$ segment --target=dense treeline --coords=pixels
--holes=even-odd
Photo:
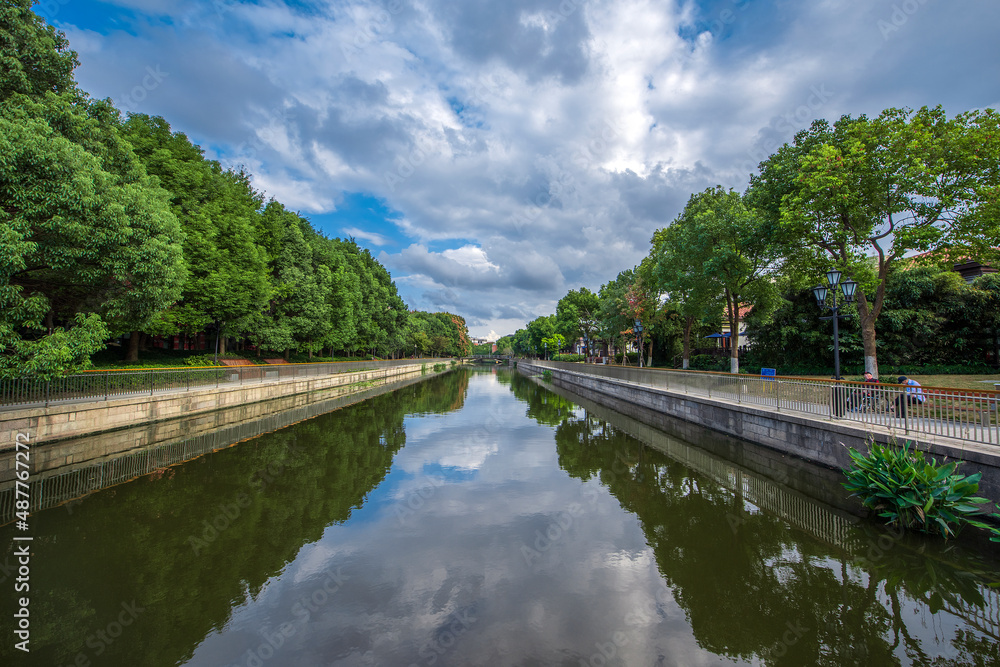
[[[31,0],[17,0],[0,6],[0,265],[0,376],[47,375],[82,367],[110,340],[127,334],[126,360],[135,361],[149,336],[206,334],[223,354],[228,343],[273,354],[390,355],[409,353],[463,354],[468,342],[464,320],[448,314],[410,314],[386,269],[354,241],[323,237],[306,219],[253,189],[249,173],[225,169],[163,119],[136,114],[125,117],[107,100],[95,101],[77,87],[72,73],[78,62],[65,37],[33,14]]]
[[[817,318],[822,314],[810,290],[833,267],[857,281],[856,301],[841,309],[852,317],[843,325],[841,345],[845,365],[879,374],[879,358],[891,367],[980,365],[1000,363],[1000,278],[989,273],[966,284],[951,268],[966,257],[996,266],[1000,241],[1000,116],[992,109],[964,113],[949,119],[941,108],[916,110],[888,109],[876,118],[845,116],[833,124],[819,119],[763,162],[743,194],[717,186],[693,195],[679,217],[653,235],[650,252],[640,265],[604,285],[596,295],[581,287],[560,300],[555,314],[537,318],[513,336],[500,340],[499,349],[522,354],[552,353],[582,337],[611,353],[638,343],[633,322],[642,324],[643,354],[651,364],[655,345],[662,362],[688,367],[698,340],[728,324],[729,371],[739,372],[741,352],[751,364],[781,367],[784,372],[827,372],[831,365],[831,325]],[[741,350],[747,338],[752,351]]]

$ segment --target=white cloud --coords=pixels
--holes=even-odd
[[[134,109],[162,115],[229,165],[247,165],[257,186],[295,210],[328,212],[344,191],[373,194],[402,215],[395,227],[417,244],[387,238],[388,231],[353,230],[355,238],[395,251],[379,255],[399,280],[404,298],[414,307],[451,310],[467,317],[472,334],[508,330],[548,311],[570,287],[596,288],[643,259],[652,231],[672,220],[692,193],[714,184],[743,188],[755,164],[815,118],[877,112],[889,106],[943,104],[950,114],[997,104],[1000,82],[981,75],[1000,64],[991,28],[1000,22],[1000,6],[981,4],[956,13],[942,3],[924,3],[888,34],[878,24],[891,18],[892,4],[852,0],[791,4],[733,3],[730,14],[670,0],[590,0],[586,2],[458,3],[442,0],[384,5],[364,0],[329,3],[305,12],[277,2],[226,5],[222,14],[207,3],[181,4],[174,10],[155,0],[118,0],[155,14],[174,11],[172,25],[157,20],[103,36],[85,26],[64,26],[83,63],[77,78],[93,96],[120,98],[141,81],[148,64],[171,74]],[[434,253],[427,248],[440,241],[461,247]]]

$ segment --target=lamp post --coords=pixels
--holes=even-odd
[[[820,317],[821,320],[833,319],[835,379],[840,381],[839,334],[838,322],[841,317],[849,317],[845,315],[841,315],[837,303],[837,290],[838,284],[842,290],[844,302],[849,303],[853,301],[857,287],[857,283],[849,278],[842,279],[842,273],[834,267],[826,272],[828,286],[820,285],[813,288],[814,295],[820,308],[828,308],[833,314],[829,316]]]
[[[543,350],[544,354],[544,358],[547,362],[547,341],[543,341],[543,346],[544,346]]]
[[[639,367],[643,368],[643,360],[642,337],[643,328],[639,319],[634,319],[634,330],[637,338],[638,348],[638,357]]]
[[[588,364],[589,362],[589,342],[588,337],[586,333],[584,333],[583,337],[585,349],[585,359]]]

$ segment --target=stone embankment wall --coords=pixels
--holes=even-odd
[[[159,422],[287,397],[299,397],[297,405],[311,401],[309,395],[319,391],[393,378],[402,378],[422,371],[422,363],[315,377],[258,382],[244,385],[202,388],[107,400],[90,400],[57,405],[0,411],[0,452],[14,448],[17,434],[28,434],[33,445]]]
[[[675,418],[690,422],[831,468],[843,469],[850,466],[849,446],[867,453],[867,443],[872,437],[881,442],[887,442],[895,435],[887,431],[871,431],[852,423],[778,412],[706,397],[695,396],[584,373],[533,365],[527,361],[518,361],[518,370],[534,374],[551,371],[553,383],[571,390],[585,390],[585,395],[599,402],[606,396],[610,408],[616,400],[635,404]],[[897,434],[896,441],[909,440],[920,450],[935,458],[964,461],[959,471],[968,474],[982,472],[979,494],[1000,506],[1000,448],[961,441],[948,442],[944,437],[932,440],[925,436]]]

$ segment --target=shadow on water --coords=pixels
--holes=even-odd
[[[570,475],[583,481],[598,480],[641,525],[662,577],[686,615],[700,647],[730,658],[788,665],[853,664],[1000,665],[1000,573],[994,548],[976,538],[949,542],[896,532],[857,517],[860,509],[839,485],[841,474],[638,408],[628,417],[584,397],[535,379],[514,375],[513,390],[528,406],[526,414],[554,428],[559,464]],[[649,424],[685,434],[705,447],[682,440]],[[950,644],[948,658],[937,655],[941,644]],[[811,498],[795,488],[810,490]]]
[[[31,568],[31,664],[72,665],[81,655],[88,664],[127,665],[173,665],[183,663],[207,634],[224,627],[236,608],[261,594],[264,584],[292,561],[303,546],[319,539],[328,525],[346,522],[389,471],[394,455],[405,445],[404,418],[409,414],[444,413],[462,405],[469,380],[463,373],[446,373],[366,400],[203,456],[179,466],[162,469],[71,504],[36,513],[30,517],[33,540]],[[13,526],[0,527],[0,538],[7,551],[0,556],[5,587],[12,584]],[[7,639],[0,646],[0,663],[21,655]],[[14,612],[13,596],[5,595],[2,612],[8,620]],[[143,641],[115,641],[123,633]]]

